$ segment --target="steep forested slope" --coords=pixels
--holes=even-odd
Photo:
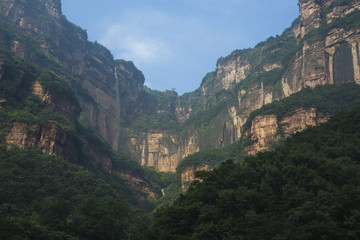
[[[116,188],[93,173],[83,168],[67,162],[59,157],[52,157],[42,153],[39,149],[27,149],[23,150],[15,148],[7,151],[5,146],[0,145],[0,239],[32,239],[36,240],[67,239],[144,239],[144,229],[147,219],[144,213],[136,209],[128,203],[126,198],[118,192]],[[121,188],[122,179],[118,178],[113,180]]]
[[[329,122],[317,127],[313,127],[295,135],[280,147],[245,159],[242,163],[227,162],[210,172],[201,172],[197,174],[201,181],[196,181],[190,188],[187,193],[178,199],[170,206],[159,210],[155,215],[155,223],[152,228],[152,239],[358,239],[360,235],[359,229],[360,165],[360,107],[347,112],[342,112],[331,118]]]
[[[259,138],[266,139],[266,144],[261,151],[271,148],[277,145],[281,145],[285,137],[288,137],[292,134],[305,129],[309,126],[316,126],[322,122],[318,120],[323,119],[327,120],[330,116],[340,111],[348,110],[360,103],[360,86],[356,84],[351,83],[340,85],[327,85],[314,88],[307,88],[299,92],[281,100],[265,105],[259,109],[252,112],[247,121],[243,126],[243,137],[237,142],[228,146],[223,148],[204,151],[190,155],[182,161],[177,169],[182,175],[182,182],[184,190],[193,179],[195,170],[210,169],[229,159],[240,161],[249,153],[249,149],[251,149],[258,144]],[[266,119],[269,115],[274,121],[270,124],[262,126],[263,135],[259,136],[254,129],[253,125],[256,125],[256,120]],[[298,119],[292,117],[296,115]],[[272,130],[268,132],[268,128]]]

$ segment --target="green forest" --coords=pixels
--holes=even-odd
[[[0,239],[32,239],[36,240],[69,239],[146,239],[141,229],[146,229],[149,218],[140,210],[129,204],[128,200],[106,181],[94,173],[84,168],[70,163],[59,157],[50,157],[36,148],[23,150],[15,148],[8,150],[0,144]]]

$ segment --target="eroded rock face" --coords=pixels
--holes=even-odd
[[[31,147],[38,146],[42,151],[44,153],[55,156],[64,156],[68,161],[73,163],[77,163],[78,152],[76,148],[76,145],[68,134],[54,124],[49,124],[39,125],[37,124],[27,125],[23,123],[16,123],[12,128],[5,138],[5,144],[9,146],[9,147],[14,146],[23,149],[27,147]]]
[[[48,14],[53,17],[57,19],[60,19],[62,17],[61,6],[61,0],[39,0],[43,5]]]
[[[144,79],[142,74],[132,63],[124,61],[115,61],[109,50],[99,44],[88,42],[86,31],[68,22],[62,14],[60,0],[40,0],[26,1],[2,0],[0,6],[0,14],[19,28],[26,35],[34,41],[43,52],[35,54],[32,48],[28,47],[28,42],[21,38],[7,39],[13,52],[20,57],[58,73],[58,67],[55,62],[60,62],[74,76],[78,77],[78,81],[74,82],[66,76],[61,76],[72,84],[79,99],[81,108],[88,115],[91,125],[98,130],[102,136],[108,140],[113,148],[117,150],[119,145],[119,139],[120,125],[130,113],[135,111],[139,104],[139,94],[142,90]],[[43,54],[56,61],[50,64],[48,60],[44,60]]]
[[[36,95],[46,104],[46,108],[49,109],[54,110],[54,111],[64,115],[65,116],[73,123],[75,123],[75,122],[78,117],[80,109],[73,99],[60,93],[61,94],[55,93],[57,92],[51,93],[47,90],[44,90],[42,86],[39,81],[35,81],[33,85],[32,84],[31,92],[35,95]]]
[[[141,177],[137,177],[134,173],[128,172],[122,171],[124,172],[117,171],[114,173],[118,175],[123,179],[124,179],[126,183],[130,188],[135,190],[135,195],[140,199],[155,199],[159,197],[160,193],[154,190],[148,182],[144,181]]]
[[[26,33],[35,38],[41,35],[47,36],[39,41],[43,52],[65,65],[69,71],[79,77],[79,86],[74,85],[83,111],[88,115],[90,122],[111,144],[114,149],[124,149],[144,165],[153,166],[163,171],[174,171],[179,163],[185,156],[203,149],[203,136],[193,130],[194,133],[177,136],[158,130],[140,133],[135,136],[121,130],[121,125],[127,117],[138,112],[141,104],[140,96],[144,80],[141,72],[128,62],[114,60],[110,52],[99,44],[88,42],[86,32],[68,23],[61,13],[60,0],[38,0],[34,1],[41,13],[46,13],[49,18],[46,24],[37,16],[29,15],[27,5],[13,0],[1,0],[0,13],[9,19]],[[238,91],[238,103],[227,106],[227,116],[218,124],[219,129],[211,147],[221,147],[232,143],[240,138],[241,130],[250,113],[266,104],[300,91],[306,87],[314,87],[326,84],[338,84],[354,81],[360,84],[360,30],[332,29],[324,39],[303,40],[302,50],[297,53],[294,61],[282,76],[280,86],[265,86],[261,83],[255,83]],[[210,74],[209,80],[204,81],[199,90],[202,98],[198,99],[206,110],[208,100],[222,90],[230,90],[247,77],[253,66],[253,62],[258,62],[265,56],[254,56],[255,60],[250,57],[252,51],[236,52],[218,62],[216,71]],[[304,38],[313,28],[319,28],[321,24],[321,11],[334,1],[299,0],[300,22],[289,31],[294,37]],[[350,5],[335,7],[326,14],[325,22],[329,23],[360,8],[359,1],[353,1]],[[41,65],[41,61],[28,51],[26,43],[18,39],[12,39],[11,44],[12,51],[19,56]],[[176,116],[179,123],[187,120],[193,111],[192,107],[180,102],[176,106]],[[272,62],[260,67],[259,72],[265,72],[284,67],[278,62]],[[46,93],[36,85],[33,91],[51,106],[55,100],[46,97]],[[268,142],[260,137],[259,149]],[[57,109],[68,115],[73,110],[69,109]],[[107,160],[104,160],[104,168],[108,170]],[[19,81],[14,78],[14,90]],[[290,121],[301,121],[295,118]],[[290,129],[297,128],[291,125]]]
[[[301,25],[301,37],[304,37],[311,29],[315,28],[319,28],[321,24],[321,14],[320,16],[321,8],[321,1],[313,0],[299,0],[299,6]]]
[[[191,182],[195,181],[196,180],[195,175],[196,172],[201,171],[208,171],[212,169],[207,165],[202,165],[204,166],[196,166],[186,167],[183,171],[182,169],[181,176],[182,190],[185,191],[189,188]]]
[[[220,87],[223,89],[229,89],[242,80],[246,78],[246,77],[249,72],[251,66],[249,62],[245,59],[245,60],[241,58],[241,56],[238,57],[230,60],[229,60],[222,64],[218,64],[216,73],[216,77],[220,80]]]
[[[263,116],[257,116],[252,122],[250,133],[251,135],[251,140],[253,143],[251,147],[247,150],[249,154],[253,154],[259,151],[261,151],[269,148],[271,144],[279,140],[280,136],[277,135],[278,125],[277,119],[276,115],[265,115]]]
[[[303,130],[310,126],[316,126],[327,121],[330,117],[321,113],[318,113],[316,109],[314,108],[306,109],[302,108],[298,108],[293,115],[282,118],[280,122],[280,128],[286,138],[295,133]]]
[[[282,90],[285,97],[289,96],[294,93],[301,91],[304,87],[314,87],[326,84],[340,84],[350,82],[360,83],[360,68],[359,57],[360,29],[356,29],[346,30],[342,28],[334,28],[329,31],[324,39],[316,39],[304,40],[302,53],[297,55],[295,61],[283,76],[282,83]],[[320,10],[325,9],[335,1],[327,1],[305,0],[300,2],[301,34],[302,39],[312,29],[320,27],[321,20],[320,15]],[[332,22],[336,19],[347,15],[360,8],[359,2],[354,1],[348,5],[334,7],[326,16],[324,20],[328,23]]]
[[[281,68],[281,63],[278,62],[276,63],[263,65],[265,66],[263,68],[265,72],[268,72],[275,69],[280,68]]]
[[[165,172],[176,172],[176,169],[182,159],[189,155],[199,151],[199,145],[197,135],[188,135],[186,139],[183,139],[177,135],[170,134],[165,131],[153,130],[146,133],[141,133],[139,137],[139,135],[128,138],[128,148],[130,151],[131,155],[135,156],[140,161],[141,165],[145,166],[154,167],[159,170]]]
[[[295,110],[295,113],[289,116],[285,116],[279,122],[276,115],[270,115],[258,116],[253,119],[251,126],[251,130],[246,134],[250,134],[251,138],[252,144],[246,147],[245,150],[248,155],[253,155],[260,151],[269,149],[271,145],[277,141],[282,137],[286,137],[286,138],[295,133],[303,130],[310,126],[316,126],[327,121],[331,117],[327,114],[320,113],[314,108],[306,109],[300,108]]]
[[[260,108],[264,105],[272,102],[273,100],[273,94],[271,89],[265,89],[263,83],[259,83],[261,84],[255,84],[251,86],[246,90],[243,90],[239,91],[238,95],[239,109],[243,109],[242,114],[242,116],[247,117],[251,112]]]

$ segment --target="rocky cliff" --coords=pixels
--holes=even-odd
[[[286,138],[295,133],[303,130],[310,126],[316,126],[327,121],[329,119],[329,115],[322,113],[318,112],[315,108],[303,109],[305,108],[297,108],[293,115],[286,116],[278,120],[276,115],[270,115],[256,116],[251,122],[251,129],[244,134],[244,138],[249,137],[251,138],[251,145],[245,146],[245,152],[250,155],[256,154],[257,152],[269,149],[271,145],[277,142],[280,138],[284,137]]]
[[[196,180],[195,173],[199,171],[209,171],[212,169],[208,166],[210,165],[205,165],[201,166],[196,166],[186,167],[186,168],[182,170],[181,175],[182,190],[185,191],[189,188],[191,182],[195,181]]]
[[[245,148],[246,154],[254,154],[259,151],[267,149],[274,143],[283,137],[287,137],[296,132],[302,130],[308,126],[314,126],[327,120],[330,115],[326,112],[322,113],[313,108],[299,108],[293,114],[280,119],[275,115],[263,115],[251,120],[251,128],[244,132],[243,126],[246,122],[251,112],[276,100],[283,99],[308,87],[314,88],[321,85],[330,84],[340,84],[352,82],[359,84],[359,44],[360,18],[358,1],[329,1],[299,0],[299,7],[300,16],[289,29],[285,30],[282,36],[274,38],[270,38],[266,41],[257,45],[254,49],[246,50],[237,50],[227,57],[219,59],[216,71],[207,75],[204,79],[200,89],[203,100],[206,108],[213,99],[230,98],[229,105],[232,110],[230,115],[233,121],[229,122],[235,136],[240,136],[243,131],[243,139],[249,138],[250,145]],[[217,139],[223,139],[223,135],[218,135]],[[187,170],[183,168],[182,172],[186,174]],[[239,139],[235,138],[227,144]]]
[[[251,112],[269,103],[289,96],[307,87],[314,87],[326,84],[340,84],[350,82],[360,83],[359,43],[360,39],[359,16],[360,3],[355,0],[338,1],[334,0],[299,0],[300,17],[281,36],[271,37],[252,49],[236,50],[229,55],[218,60],[216,70],[206,75],[202,81],[200,88],[191,93],[178,96],[172,91],[162,93],[143,90],[144,76],[132,63],[121,60],[115,61],[109,51],[99,44],[89,42],[85,31],[67,21],[61,12],[61,4],[59,0],[34,0],[28,1],[2,0],[0,7],[1,21],[13,25],[16,30],[10,31],[5,27],[1,27],[0,44],[21,57],[53,71],[71,84],[78,98],[82,110],[88,117],[90,124],[104,137],[109,141],[112,147],[130,154],[142,165],[153,166],[162,171],[174,171],[183,158],[195,152],[227,146],[239,140],[245,124]],[[259,135],[259,149],[275,139],[260,136],[261,132],[269,126],[259,120],[259,125],[254,124],[253,132]],[[272,131],[277,131],[275,124]]]
[[[81,108],[89,117],[91,123],[111,144],[114,149],[118,149],[120,125],[126,118],[139,104],[138,96],[142,89],[144,78],[142,74],[131,62],[121,61],[115,61],[111,53],[101,45],[87,41],[87,35],[85,31],[69,22],[62,14],[60,0],[31,0],[27,1],[7,0],[1,0],[0,11],[2,23],[13,25],[11,30],[1,26],[2,37],[0,37],[1,45],[23,58],[55,72],[71,83],[80,101]]]
[[[42,152],[50,155],[59,156],[63,156],[69,161],[73,163],[78,163],[78,151],[76,148],[76,144],[73,143],[70,136],[64,131],[60,128],[53,124],[47,124],[41,125],[35,124],[29,125],[22,123],[16,123],[12,128],[5,138],[5,142],[9,147],[14,146],[18,147],[22,149],[28,147],[32,147],[36,146],[40,148]]]
[[[81,127],[78,121],[80,107],[92,126],[98,130],[111,144],[112,148],[117,149],[121,122],[136,111],[139,99],[135,96],[142,90],[144,79],[142,73],[132,63],[121,60],[115,61],[110,52],[99,44],[88,42],[86,32],[74,25],[68,22],[62,14],[60,1],[40,0],[19,1],[15,0],[5,0],[0,2],[0,106],[3,110],[0,114],[2,119],[0,130],[0,143],[21,148],[32,147],[39,147],[45,154],[62,156],[70,162],[80,164],[88,167],[95,166],[97,170],[119,175],[136,195],[140,198],[156,197],[159,193],[132,164],[124,164],[120,168],[118,162],[127,162],[128,158],[116,159],[110,149],[101,144],[102,140],[89,134],[89,129],[80,131]],[[14,53],[24,60],[13,57]]]
[[[277,100],[282,99],[300,91],[307,87],[314,87],[327,84],[341,84],[349,82],[359,83],[359,75],[360,70],[359,59],[359,3],[355,1],[330,1],[302,0],[298,2],[300,17],[280,36],[272,37],[260,43],[254,49],[236,50],[227,57],[223,57],[218,60],[216,70],[205,76],[199,89],[192,93],[181,96],[168,104],[176,107],[172,110],[173,118],[182,129],[192,129],[196,136],[197,141],[193,141],[194,145],[191,149],[198,151],[227,146],[239,140],[243,131],[242,127],[247,120],[251,112]],[[179,132],[172,136],[167,129],[162,129],[162,134],[152,134],[157,129],[149,127],[147,131],[132,137],[126,147],[142,164],[157,167],[163,170],[172,170],[187,154],[180,145],[184,142],[192,142],[193,134],[180,134],[182,141],[177,139]],[[266,140],[260,137],[257,149],[262,149],[261,145],[267,146],[268,142],[274,142],[277,138]],[[261,131],[268,127],[263,126],[260,120],[259,125],[253,124],[253,131],[261,135]],[[157,147],[147,148],[148,142],[142,139],[151,139]],[[274,124],[272,133],[279,130]],[[169,151],[168,146],[172,146],[173,151]],[[289,125],[296,119],[290,119]],[[163,137],[164,133],[172,137]]]
[[[178,135],[174,134],[167,133],[166,131],[156,130],[152,130],[146,133],[141,133],[141,136],[137,135],[132,137],[130,136],[127,142],[127,147],[130,151],[130,154],[141,160],[141,165],[149,166],[154,167],[160,171],[169,172],[176,172],[176,169],[182,159],[187,156],[196,152],[200,151],[197,136],[189,134],[186,139],[182,139]]]

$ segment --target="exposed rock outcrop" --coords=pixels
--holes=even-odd
[[[182,190],[185,191],[188,189],[191,183],[191,182],[196,180],[195,173],[199,171],[208,171],[212,169],[207,165],[202,165],[204,166],[196,166],[186,167],[186,168],[182,170],[181,175]]]
[[[360,83],[360,29],[354,28],[333,27],[323,31],[325,24],[330,24],[360,9],[360,3],[354,0],[346,4],[339,4],[334,0],[299,0],[300,19],[287,31],[286,36],[294,36],[291,41],[281,37],[277,37],[258,45],[255,49],[237,50],[225,58],[220,58],[215,71],[205,76],[199,90],[178,98],[168,106],[176,117],[170,120],[182,123],[191,118],[192,114],[208,109],[220,101],[229,101],[222,112],[223,116],[214,116],[201,131],[193,126],[179,134],[172,134],[168,131],[155,129],[134,133],[133,129],[124,129],[122,124],[131,121],[133,115],[140,114],[145,104],[141,98],[143,91],[144,76],[131,62],[115,61],[110,51],[98,44],[88,42],[86,32],[67,21],[61,12],[60,0],[33,0],[31,7],[28,1],[1,0],[0,13],[25,34],[33,39],[33,44],[41,49],[42,53],[49,58],[45,62],[42,55],[34,52],[22,38],[10,37],[8,44],[14,53],[23,58],[29,60],[54,71],[72,84],[80,101],[80,106],[89,118],[90,123],[104,137],[108,140],[114,149],[120,149],[130,154],[143,165],[155,167],[162,171],[174,171],[184,157],[195,152],[228,145],[238,140],[241,136],[242,128],[251,112],[267,104],[298,92],[307,87],[314,87],[326,84],[340,84],[350,82]],[[270,137],[276,127],[271,121],[275,120],[269,117],[254,124],[253,141],[257,141],[258,145],[253,147],[255,152],[267,147],[279,137]],[[56,100],[46,97],[47,93],[35,82],[33,92],[38,95],[53,109],[65,114],[70,118],[69,114],[73,109],[55,109],[52,104]],[[297,47],[286,60],[277,58],[277,52],[286,41],[293,42]],[[284,125],[283,129],[285,137],[295,131],[297,122],[311,122],[308,118],[301,120],[293,116],[285,129],[285,122],[279,121],[277,125]],[[15,90],[21,76],[13,81],[12,86]],[[268,80],[272,73],[280,75],[275,79]],[[67,71],[58,71],[61,62]],[[109,168],[106,158],[103,163],[105,170]],[[320,30],[321,34],[311,35],[315,30]],[[46,22],[40,17],[46,15]],[[49,59],[55,60],[49,65]],[[266,77],[257,79],[258,75]],[[75,78],[69,77],[68,72]],[[229,98],[234,95],[235,100]],[[4,41],[2,34],[0,40]]]
[[[276,53],[277,48],[271,48],[270,53],[263,49],[261,44],[253,50],[237,50],[227,57],[219,59],[216,71],[206,75],[199,89],[201,96],[200,100],[206,110],[213,100],[220,101],[226,99],[227,95],[221,93],[228,90],[228,95],[233,94],[233,89],[237,90],[238,103],[228,106],[228,111],[221,121],[218,117],[211,121],[223,130],[213,134],[211,138],[214,144],[204,144],[204,139],[209,139],[206,134],[199,133],[199,146],[201,151],[213,148],[226,146],[238,140],[243,126],[251,112],[260,108],[264,105],[289,96],[302,90],[307,87],[314,87],[327,84],[341,84],[351,82],[360,83],[360,37],[359,39],[360,29],[354,28],[347,30],[343,27],[331,28],[325,25],[347,16],[359,8],[359,1],[352,1],[348,4],[339,4],[332,0],[323,1],[311,0],[299,0],[299,7],[300,19],[286,32],[296,37],[298,48],[287,62],[276,61],[276,56],[273,61],[265,60],[268,54]],[[271,119],[263,119],[253,126],[254,135],[252,140],[257,142],[250,151],[254,153],[268,147],[279,139],[280,135],[273,134],[281,130],[287,136],[294,132],[299,123],[302,127],[298,126],[300,130],[307,125],[316,125],[320,120],[309,121],[310,115],[308,112],[308,117],[301,120],[294,115],[292,119],[285,119],[289,121],[288,125],[274,118],[273,122],[284,127],[280,129],[266,121]],[[243,87],[238,87],[249,75],[256,76],[264,73],[268,73],[277,71],[282,72],[278,80],[266,84],[261,80],[252,82]],[[320,31],[312,36],[315,30]],[[279,43],[285,40],[279,38]],[[181,109],[187,109],[183,105]],[[304,121],[301,125],[298,121]]]
[[[294,114],[289,116],[284,116],[279,123],[280,127],[280,130],[286,138],[295,133],[304,130],[309,126],[316,126],[327,121],[329,119],[329,115],[318,112],[315,108],[306,109],[302,108],[298,108],[300,109],[296,109]]]
[[[153,130],[146,133],[142,133],[129,138],[127,141],[127,149],[129,149],[131,155],[136,156],[137,159],[140,159],[141,165],[154,167],[160,171],[169,172],[176,172],[176,169],[180,162],[183,158],[200,150],[197,135],[190,134],[185,138],[183,139],[177,135],[167,133],[166,131],[158,130]]]
[[[46,124],[42,125],[36,124],[28,125],[24,123],[15,123],[12,128],[5,138],[5,142],[9,147],[14,146],[18,147],[22,149],[26,147],[39,147],[43,153],[56,156],[63,156],[70,162],[74,163],[78,163],[78,152],[77,145],[72,137],[60,128],[53,124]]]
[[[252,120],[251,125],[251,130],[245,134],[251,137],[251,145],[246,146],[245,150],[247,154],[252,155],[256,154],[257,152],[269,149],[271,145],[277,141],[282,137],[286,137],[286,138],[295,133],[303,130],[310,126],[316,126],[327,121],[331,117],[327,114],[318,112],[315,108],[306,109],[300,108],[295,110],[294,114],[284,117],[279,121],[276,115],[271,115],[257,116]]]
[[[45,69],[51,70],[49,73],[50,79],[61,77],[63,81],[58,81],[58,84],[70,83],[79,101],[82,110],[88,117],[92,126],[96,128],[111,144],[114,149],[118,149],[119,141],[120,124],[124,121],[127,115],[135,111],[140,103],[138,95],[142,90],[144,78],[141,72],[130,62],[114,60],[112,55],[107,49],[96,43],[88,42],[86,31],[68,22],[61,12],[61,5],[60,0],[33,0],[29,1],[1,0],[0,5],[1,24],[7,24],[15,34],[6,32],[7,28],[0,28],[0,45],[13,53],[29,62],[34,63]],[[76,137],[52,123],[34,124],[16,123],[4,137],[4,143],[22,148],[35,146],[40,148],[44,153],[62,156],[70,162],[79,163],[79,152],[83,147]],[[78,117],[80,109],[74,95],[67,95],[60,89],[47,89],[44,83],[23,75],[20,71],[13,76],[3,79],[5,61],[0,61],[0,81],[6,81],[7,89],[4,93],[0,87],[0,105],[5,101],[17,101],[13,97],[20,87],[26,86],[31,93],[38,96],[43,102],[45,107],[63,115],[74,124]],[[157,193],[149,183],[140,176],[128,169],[114,169],[112,155],[89,146],[85,137],[83,138],[87,156],[85,160],[102,170],[111,173],[115,173],[124,178],[125,183],[141,198],[154,197]],[[25,77],[27,82],[23,84]],[[31,82],[32,86],[27,87]]]
[[[33,45],[40,48],[42,52],[36,51],[30,47],[26,38],[19,38],[15,36],[9,39],[4,39],[5,44],[9,45],[15,54],[25,59],[55,72],[66,79],[72,84],[79,99],[82,110],[88,115],[90,122],[111,144],[114,149],[118,149],[120,125],[131,111],[136,110],[139,104],[139,94],[142,90],[144,79],[142,74],[131,62],[115,61],[109,50],[96,43],[87,42],[87,32],[67,21],[62,14],[60,0],[38,0],[26,1],[2,0],[0,6],[0,14],[13,24],[26,36],[31,39]],[[77,82],[73,78],[69,78],[65,71],[77,77]]]
[[[219,81],[219,87],[222,89],[228,89],[232,88],[235,84],[239,83],[241,80],[245,79],[250,70],[251,65],[250,64],[248,60],[240,55],[234,59],[229,60],[224,63],[220,64],[217,65],[216,77]]]
[[[278,140],[279,140],[280,136],[278,134],[277,136],[278,124],[276,115],[265,115],[263,116],[257,116],[252,122],[250,134],[251,134],[251,140],[253,143],[251,147],[249,147],[248,152],[249,154],[253,154],[259,151],[263,150],[268,149],[271,144]]]
[[[284,75],[282,81],[282,88],[285,97],[297,92],[308,86],[313,87],[326,84],[340,84],[350,82],[354,82],[359,83],[360,76],[359,75],[360,69],[359,60],[360,29],[356,28],[346,30],[343,28],[333,28],[327,32],[324,39],[318,36],[309,39],[305,39],[302,48],[302,53],[297,55],[296,59],[293,64]],[[335,1],[325,1],[305,0],[300,2],[301,32],[302,39],[313,29],[321,27],[321,10],[324,11]],[[359,3],[354,0],[351,4],[342,6],[335,6],[326,15],[323,20],[328,24],[339,18],[345,17],[359,8]]]
[[[136,196],[140,199],[155,199],[159,197],[160,193],[155,190],[149,183],[143,180],[140,176],[136,176],[135,174],[131,172],[121,171],[115,171],[114,173],[120,176],[126,183],[131,189],[135,190],[135,192]]]

